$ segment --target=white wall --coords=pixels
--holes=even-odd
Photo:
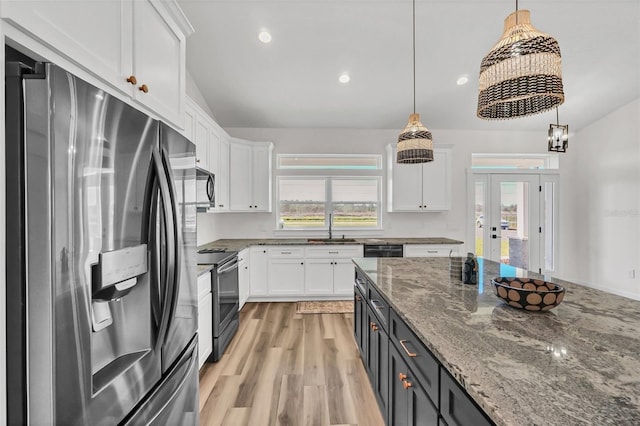
[[[640,98],[582,129],[570,138],[568,152],[561,157],[560,254],[561,276],[569,280],[603,289],[640,300]]]
[[[450,212],[414,213],[383,213],[382,219],[384,231],[381,235],[388,237],[448,237],[464,241],[466,237],[466,170],[471,166],[471,153],[546,153],[546,128],[533,132],[432,130],[436,146],[443,144],[452,146],[452,203]],[[254,141],[273,141],[275,153],[357,153],[382,154],[386,160],[385,145],[396,142],[399,130],[325,129],[269,129],[227,128],[231,136]],[[220,238],[273,238],[276,222],[275,213],[234,213],[198,214],[198,245]]]

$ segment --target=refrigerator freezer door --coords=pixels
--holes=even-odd
[[[176,264],[176,270],[172,303],[172,312],[162,348],[162,365],[163,371],[167,371],[173,364],[197,331],[197,280],[196,241],[196,188],[195,145],[171,128],[161,123],[160,128],[160,148],[173,202],[177,232],[175,239],[177,243],[175,260]]]
[[[138,409],[124,422],[123,426],[139,426],[192,425],[198,425],[199,402],[198,393],[197,336],[195,336],[185,352],[167,373],[162,381]]]
[[[92,292],[92,267],[99,263],[100,254],[140,246],[145,238],[142,216],[149,166],[153,151],[158,149],[158,123],[120,101],[53,65],[46,65],[46,79],[25,79],[25,145],[26,207],[25,230],[27,250],[26,263],[26,291],[27,317],[23,320],[26,331],[28,352],[26,366],[28,381],[27,409],[30,424],[118,424],[161,379],[161,360],[155,349],[157,334],[151,305],[152,274],[135,271],[136,285],[129,285],[121,297],[107,301],[94,299]],[[104,327],[92,328],[92,318],[97,315]],[[92,313],[95,306],[100,306],[100,312]]]

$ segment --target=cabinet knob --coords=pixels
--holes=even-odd
[[[403,386],[405,390],[413,386],[412,385],[409,381],[403,380]]]
[[[399,374],[399,380],[402,381],[406,379],[407,377],[407,375],[401,372]]]
[[[356,301],[361,301],[361,297],[357,295],[356,296]]]
[[[304,262],[300,262],[301,265],[304,265]]]
[[[149,90],[147,85],[145,84],[144,84],[139,87],[139,90],[145,93],[148,93]]]
[[[133,85],[135,85],[137,84],[137,80],[135,76],[133,75],[131,75],[125,80],[129,83]]]
[[[220,204],[221,205],[217,205],[220,207],[224,207],[224,205]]]
[[[200,159],[196,159],[196,163],[200,163]]]
[[[377,331],[378,330],[378,326],[373,322],[372,323],[371,321],[370,326],[373,331]]]

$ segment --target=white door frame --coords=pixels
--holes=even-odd
[[[466,247],[468,252],[475,253],[475,234],[476,230],[475,205],[475,182],[481,182],[485,183],[485,223],[494,222],[500,224],[500,213],[491,212],[491,176],[505,176],[513,175],[538,177],[542,189],[539,193],[540,197],[537,210],[539,215],[534,221],[539,221],[540,232],[538,234],[540,238],[531,245],[537,252],[538,265],[532,265],[528,268],[537,272],[539,265],[541,273],[551,273],[558,274],[559,256],[558,250],[559,242],[558,222],[559,218],[559,170],[553,170],[502,169],[467,169],[467,223],[466,227],[467,233],[467,242]],[[549,220],[547,222],[545,200],[546,196],[551,197],[552,203]],[[488,246],[487,240],[491,236],[486,225],[484,233],[485,251]],[[548,257],[545,249],[548,241],[552,249]],[[530,240],[536,234],[530,233]]]

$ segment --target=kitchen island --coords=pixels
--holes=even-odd
[[[640,425],[640,302],[553,278],[546,279],[565,287],[566,293],[563,303],[547,313],[535,313],[509,307],[495,295],[490,279],[498,276],[543,277],[537,274],[479,258],[479,285],[464,285],[458,277],[450,277],[448,258],[358,258],[353,261],[390,306],[417,336],[439,362],[493,422],[499,425],[560,425],[589,424]]]

